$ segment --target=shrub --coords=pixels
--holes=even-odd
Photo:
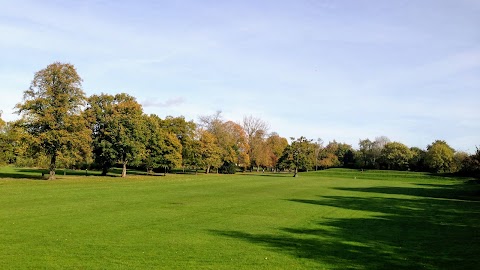
[[[237,169],[235,164],[232,162],[224,162],[222,166],[219,168],[219,172],[223,174],[235,174]]]

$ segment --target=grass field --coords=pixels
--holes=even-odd
[[[479,185],[464,180],[417,173],[333,169],[319,172],[301,173],[297,179],[285,174],[187,175],[148,176],[132,175],[127,178],[90,176],[65,176],[58,172],[58,180],[50,181],[38,180],[40,171],[6,167],[0,169],[0,222],[0,269],[294,269],[478,269],[480,264],[480,200]]]

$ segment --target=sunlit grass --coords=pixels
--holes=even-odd
[[[480,261],[477,255],[480,245],[480,209],[477,186],[464,184],[464,180],[415,173],[341,170],[301,173],[299,178],[293,178],[290,174],[184,175],[151,176],[131,175],[125,179],[117,177],[83,176],[83,172],[58,174],[58,179],[53,181],[41,180],[41,171],[6,167],[0,170],[0,217],[0,267],[12,269],[59,269],[70,268],[93,269],[277,269],[408,269],[475,268]]]

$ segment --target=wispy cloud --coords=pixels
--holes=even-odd
[[[477,75],[480,61],[478,1],[470,0],[434,2],[396,1],[345,1],[331,0],[202,2],[190,0],[157,3],[153,1],[121,2],[88,0],[77,2],[18,0],[10,4],[5,2],[0,10],[0,107],[4,119],[13,119],[12,108],[21,98],[34,73],[54,61],[72,62],[84,81],[83,86],[87,94],[125,92],[141,100],[146,112],[161,115],[182,115],[189,119],[222,110],[226,119],[238,121],[246,114],[252,114],[270,123],[273,130],[286,137],[292,136],[323,137],[326,141],[336,139],[356,145],[359,138],[386,135],[410,145],[424,146],[439,137],[452,142],[452,146],[466,149],[478,143],[478,137],[467,135],[480,133],[478,106],[474,103],[479,97],[480,80]]]
[[[166,108],[171,107],[178,106],[184,103],[185,101],[186,100],[182,97],[178,97],[174,98],[168,99],[165,101],[160,101],[157,99],[152,99],[144,100],[141,104],[145,107],[153,107]]]

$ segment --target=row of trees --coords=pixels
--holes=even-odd
[[[134,97],[123,93],[114,95],[102,94],[87,97],[81,88],[82,80],[72,64],[54,63],[36,73],[29,89],[24,92],[24,100],[15,106],[22,119],[7,123],[0,119],[0,162],[22,166],[49,166],[50,178],[55,178],[56,167],[95,167],[101,169],[104,176],[112,166],[121,165],[124,178],[128,166],[142,167],[150,173],[161,168],[165,171],[176,168],[204,169],[207,174],[213,170],[224,173],[233,173],[239,168],[246,170],[293,170],[296,176],[299,170],[314,170],[332,167],[345,167],[423,170],[439,172],[451,172],[462,171],[470,173],[478,173],[480,165],[480,150],[474,155],[454,151],[445,141],[435,141],[424,150],[417,148],[410,148],[398,142],[391,142],[387,137],[379,137],[372,141],[368,139],[360,140],[358,151],[350,145],[333,141],[324,146],[321,139],[314,141],[304,137],[290,138],[291,142],[275,133],[269,133],[269,126],[260,119],[247,115],[241,123],[223,120],[221,112],[200,117],[198,123],[187,121],[182,117],[168,117],[162,119],[156,115],[147,115]]]
[[[438,173],[454,173],[459,172],[470,175],[480,175],[480,149],[477,148],[476,154],[471,155],[460,151],[456,151],[444,141],[438,140],[427,146],[426,151],[417,147],[409,147],[399,142],[392,142],[384,135],[373,140],[367,139],[360,140],[358,150],[352,148],[352,146],[344,143],[330,142],[324,147],[320,139],[315,142],[302,137],[297,139],[291,138],[292,142],[285,150],[280,160],[280,168],[295,168],[295,173],[298,169],[303,170],[322,169],[332,167],[344,167],[364,169],[386,169],[403,170],[426,171]]]
[[[118,164],[123,166],[122,176],[126,176],[127,164],[144,167],[150,172],[161,167],[165,170],[178,167],[203,168],[208,173],[212,168],[230,171],[237,166],[242,166],[245,170],[251,166],[275,166],[279,156],[287,144],[287,140],[274,134],[267,135],[268,126],[262,121],[253,117],[245,117],[243,125],[229,121],[223,121],[220,113],[210,116],[202,116],[198,125],[181,117],[169,117],[162,119],[156,115],[146,115],[135,98],[124,93],[113,95],[103,94],[87,97],[81,88],[82,80],[72,64],[54,63],[36,73],[29,89],[24,92],[23,102],[16,105],[17,111],[21,116],[20,120],[10,123],[1,122],[1,133],[2,155],[0,159],[5,163],[20,165],[40,166],[48,164],[51,178],[55,178],[55,170],[58,165],[65,167],[82,167],[91,165],[102,169],[102,174],[106,175],[110,168]]]

